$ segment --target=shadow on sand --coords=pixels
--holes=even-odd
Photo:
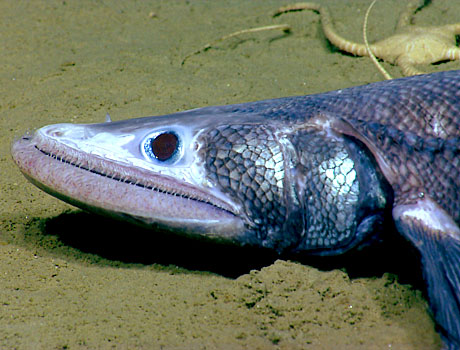
[[[147,230],[133,225],[80,211],[64,213],[56,217],[46,220],[41,230],[43,236],[53,236],[64,245],[84,253],[98,256],[104,259],[130,264],[142,264],[146,265],[157,264],[166,266],[173,265],[189,270],[207,271],[231,278],[235,278],[254,269],[260,269],[271,264],[278,258],[292,260],[324,270],[340,269],[346,271],[350,278],[369,277],[379,277],[386,273],[395,274],[400,283],[408,283],[419,289],[425,290],[421,272],[418,253],[399,235],[390,231],[383,240],[362,249],[355,249],[339,256],[309,256],[305,254],[286,254],[280,255],[268,249],[249,247],[241,247],[229,244],[218,243],[211,240],[190,238],[164,231]]]

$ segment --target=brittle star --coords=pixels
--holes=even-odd
[[[394,35],[370,45],[369,50],[377,57],[389,63],[398,65],[405,76],[424,74],[414,65],[429,64],[449,60],[460,60],[460,48],[456,46],[456,36],[460,34],[460,23],[440,26],[420,26],[410,25],[414,13],[425,6],[425,0],[413,0],[408,2],[406,9],[401,13]],[[312,10],[319,13],[321,17],[322,27],[325,35],[332,44],[341,50],[357,56],[370,56],[366,45],[350,41],[337,34],[332,22],[331,16],[328,8],[316,3],[298,3],[280,8],[274,16],[293,11]]]

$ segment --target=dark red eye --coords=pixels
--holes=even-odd
[[[161,161],[165,161],[171,158],[175,154],[178,144],[178,139],[177,135],[173,133],[168,132],[160,134],[151,140],[151,149],[154,155],[157,159]]]

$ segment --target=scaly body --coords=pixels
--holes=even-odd
[[[27,178],[39,187],[57,197],[82,208],[154,228],[160,227],[190,235],[198,235],[242,244],[259,245],[272,249],[322,255],[339,254],[363,243],[381,230],[383,222],[393,220],[399,232],[420,250],[432,310],[448,347],[460,347],[460,71],[451,71],[378,83],[316,95],[285,98],[235,105],[202,108],[169,115],[90,125],[57,124],[45,127],[16,141],[12,148],[13,158]]]

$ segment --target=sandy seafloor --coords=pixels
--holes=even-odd
[[[48,124],[65,122],[82,123],[102,122],[108,111],[114,120],[167,113],[198,107],[320,92],[378,81],[381,77],[369,59],[342,54],[329,45],[322,34],[318,15],[311,12],[293,13],[276,18],[270,16],[285,1],[215,1],[3,0],[0,7],[0,349],[440,349],[441,343],[428,312],[415,255],[398,243],[368,250],[348,258],[303,260],[291,257],[278,257],[269,252],[198,242],[159,233],[145,231],[84,213],[41,192],[26,181],[12,162],[9,152],[11,141],[26,131]],[[321,1],[329,5],[338,30],[347,37],[361,42],[361,19],[370,1],[334,1]],[[369,36],[371,41],[390,35],[403,5],[399,0],[385,0],[377,3],[369,19]],[[414,16],[416,24],[444,24],[459,21],[460,2],[437,0]],[[210,41],[238,30],[277,23],[292,24],[292,34],[287,37],[276,31],[248,35],[220,43],[212,49],[194,56],[181,66],[181,59]],[[460,69],[459,61],[421,67],[427,71]],[[384,64],[393,76],[400,77],[400,68]]]

